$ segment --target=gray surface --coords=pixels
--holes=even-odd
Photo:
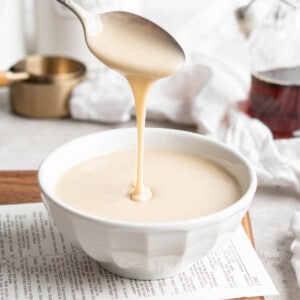
[[[277,288],[279,293],[279,297],[266,297],[266,299],[294,300],[300,299],[300,294],[293,269],[290,262],[291,254],[290,247],[293,237],[289,230],[289,226],[292,215],[295,210],[300,210],[300,202],[299,195],[291,194],[278,188],[267,190],[258,190],[250,212],[257,252]]]
[[[76,137],[86,134],[112,128],[123,127],[130,127],[134,126],[134,122],[130,122],[122,125],[107,125],[95,123],[76,122],[69,119],[53,120],[35,120],[21,117],[11,114],[7,98],[7,90],[3,88],[0,92],[0,170],[20,170],[37,169],[43,158],[51,151],[61,144]],[[273,280],[280,293],[279,297],[268,297],[267,299],[293,300],[300,299],[300,295],[293,270],[290,263],[291,254],[289,249],[292,237],[289,231],[289,225],[292,214],[295,210],[300,210],[300,202],[299,195],[290,194],[278,188],[268,190],[259,190],[256,195],[250,212],[256,244],[258,254]],[[157,127],[161,126],[175,128],[182,128],[181,126],[170,124],[148,123],[148,126],[153,126]]]

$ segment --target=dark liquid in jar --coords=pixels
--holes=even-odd
[[[300,67],[293,67],[295,68],[277,69],[256,73],[252,77],[252,83],[249,98],[249,111],[251,115],[259,119],[263,122],[276,134],[289,136],[295,131],[300,129]]]

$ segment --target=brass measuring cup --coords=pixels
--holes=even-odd
[[[36,118],[52,118],[68,116],[70,114],[69,105],[69,101],[71,93],[74,87],[84,79],[86,74],[86,68],[81,62],[65,57],[31,55],[18,62],[6,72],[0,72],[0,86],[9,85],[10,93],[10,101],[12,110],[16,113],[27,117]]]

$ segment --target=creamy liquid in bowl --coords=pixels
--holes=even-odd
[[[137,222],[164,222],[191,219],[210,214],[223,209],[234,203],[241,195],[241,187],[233,176],[222,167],[211,161],[192,155],[174,151],[162,150],[145,150],[145,181],[152,192],[152,198],[144,202],[137,202],[130,199],[134,182],[135,151],[128,150],[109,153],[84,162],[68,170],[61,178],[56,188],[56,195],[66,203],[75,208],[86,213],[110,219]]]

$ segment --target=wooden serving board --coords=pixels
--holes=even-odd
[[[0,205],[7,204],[15,204],[26,203],[41,202],[40,193],[38,186],[37,179],[37,171],[0,171]],[[252,244],[254,245],[254,240],[250,220],[249,214],[247,213],[242,222],[242,224]],[[263,300],[263,297],[252,297],[250,298],[240,298],[235,300]]]

